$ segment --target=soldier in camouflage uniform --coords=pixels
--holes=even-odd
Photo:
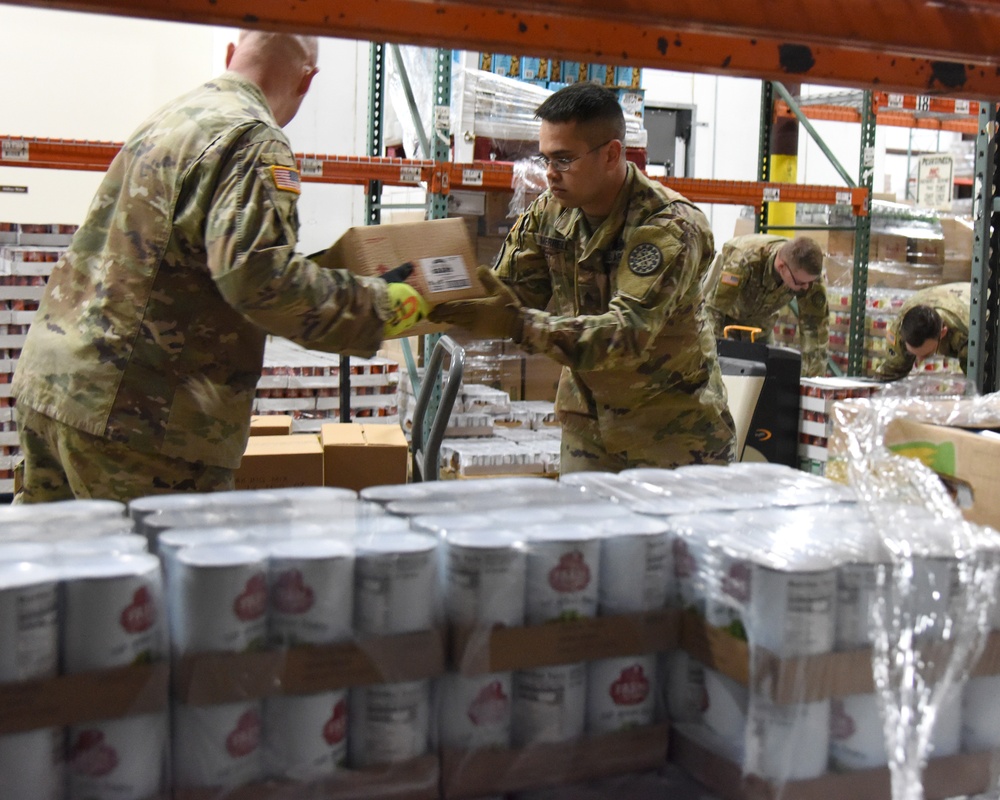
[[[326,270],[297,253],[299,177],[292,149],[281,128],[294,117],[315,74],[318,45],[316,38],[245,31],[227,53],[227,72],[157,111],[131,136],[113,162],[66,254],[54,269],[17,367],[13,387],[24,458],[23,487],[17,503],[93,497],[126,500],[147,494],[230,489],[248,437],[252,402],[261,371],[266,333],[281,335],[310,348],[371,356],[388,330],[393,333],[413,320],[393,319],[395,309],[416,292],[340,270]]]
[[[967,369],[971,290],[970,283],[953,283],[930,287],[917,292],[907,299],[886,331],[887,351],[886,359],[876,373],[875,378],[884,381],[893,381],[907,376],[918,359],[922,360],[936,353],[948,357],[958,358],[964,374]]]
[[[779,311],[793,299],[797,300],[803,376],[825,376],[828,355],[829,313],[826,291],[822,281],[822,251],[815,242],[803,236],[790,241],[778,236],[752,234],[733,238],[723,245],[721,257],[721,270],[717,283],[708,289],[707,305],[717,338],[722,338],[725,326],[734,325],[762,328],[766,342],[773,341],[773,330]]]
[[[734,425],[728,410],[712,330],[705,314],[702,281],[714,254],[713,237],[703,213],[682,196],[647,178],[624,157],[624,117],[613,92],[593,84],[579,83],[556,92],[535,111],[541,122],[538,159],[546,168],[549,188],[520,218],[506,239],[493,271],[481,267],[480,275],[492,295],[486,299],[445,304],[431,313],[431,318],[465,327],[475,336],[490,338],[512,337],[529,353],[543,353],[564,365],[555,404],[562,426],[561,471],[618,470],[635,466],[671,467],[697,463],[726,464],[734,459]]]

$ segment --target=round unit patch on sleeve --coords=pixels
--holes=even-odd
[[[657,271],[663,265],[663,256],[660,248],[654,244],[647,242],[635,246],[629,254],[627,263],[631,272],[638,276],[647,276]]]

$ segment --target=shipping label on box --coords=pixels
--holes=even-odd
[[[475,274],[477,265],[476,253],[463,219],[452,218],[438,220],[353,227],[328,249],[310,257],[326,268],[344,268],[361,275],[378,277],[408,261],[416,267],[407,282],[419,292],[431,307],[443,302],[483,297],[484,291]],[[444,331],[447,326],[435,325],[425,321],[407,330],[405,336],[429,334]]]

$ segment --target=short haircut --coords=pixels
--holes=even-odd
[[[934,308],[924,305],[918,305],[908,310],[901,320],[900,335],[904,343],[913,347],[920,347],[929,339],[940,340],[943,322],[941,316]]]
[[[319,45],[317,36],[269,32],[252,29],[241,29],[237,40],[241,42],[250,37],[255,38],[260,46],[264,48],[274,48],[291,45],[301,51],[300,55],[304,55],[307,63],[312,66],[317,65]]]
[[[790,266],[811,276],[818,277],[822,274],[823,262],[823,251],[814,240],[807,237],[797,237],[781,247],[779,252],[783,260]]]
[[[548,98],[536,109],[535,116],[543,121],[555,123],[576,122],[591,127],[607,140],[616,139],[624,143],[626,131],[624,113],[615,93],[601,85],[593,82],[578,82],[558,90]]]

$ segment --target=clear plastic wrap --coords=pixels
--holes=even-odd
[[[977,674],[997,672],[989,658],[980,659],[994,620],[999,569],[996,531],[976,525],[966,519],[994,519],[987,504],[996,484],[976,485],[976,478],[961,470],[989,474],[989,450],[955,456],[955,449],[984,443],[977,431],[1000,427],[1000,398],[996,394],[979,397],[943,396],[937,383],[924,378],[910,378],[869,400],[845,402],[834,407],[839,433],[830,447],[842,457],[845,473],[890,556],[891,563],[878,571],[870,634],[876,694],[882,717],[894,800],[919,800],[925,796],[922,778],[929,757],[947,755],[949,750],[934,739],[935,727],[962,708],[958,694],[982,692],[982,681],[968,678],[975,667]],[[981,750],[984,739],[995,747],[996,739],[969,718],[953,745],[955,751]],[[950,464],[937,458],[943,451],[953,454]]]

